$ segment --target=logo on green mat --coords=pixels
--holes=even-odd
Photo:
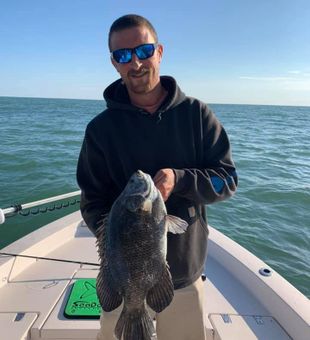
[[[64,315],[68,318],[100,318],[101,308],[97,295],[96,290],[96,279],[80,279],[75,282],[73,286],[65,308]]]

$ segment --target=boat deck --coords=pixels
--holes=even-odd
[[[26,258],[18,256],[0,255],[0,327],[1,331],[0,338],[4,340],[83,339],[95,339],[99,326],[99,319],[68,319],[64,317],[64,309],[73,283],[80,278],[96,278],[98,270],[98,257],[95,244],[95,239],[81,220],[80,213],[76,212],[46,226],[5,248],[0,252],[5,253],[34,256],[38,258]],[[205,272],[206,306],[206,319],[207,339],[244,339],[248,340],[255,339],[309,339],[309,300],[274,271],[269,278],[259,274],[259,268],[267,267],[265,263],[225,236],[214,229],[210,227],[209,253]],[[41,259],[39,257],[75,261],[77,262],[63,262]]]

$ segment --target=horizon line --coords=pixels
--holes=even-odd
[[[247,103],[231,103],[225,102],[227,103],[221,102],[223,103],[215,102],[207,102],[202,100],[202,102],[204,102],[208,105],[239,105],[260,106],[282,106],[291,107],[310,107],[310,103],[309,105],[300,104],[296,105],[292,104],[277,104]],[[56,97],[43,97],[23,96],[2,95],[0,95],[0,98],[19,98],[40,99],[44,99],[65,100],[75,100],[96,101],[105,101],[104,99],[84,98],[76,98]]]

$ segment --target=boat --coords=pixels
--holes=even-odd
[[[0,340],[34,340],[95,339],[99,328],[100,307],[95,290],[95,282],[98,271],[98,257],[95,238],[84,222],[78,210],[38,229],[0,250]],[[310,300],[265,263],[240,245],[209,225],[209,236],[208,255],[203,276],[205,291],[205,323],[207,340],[250,340],[254,339],[267,340],[310,340]],[[0,223],[4,222],[6,214],[48,202],[43,200],[30,204],[22,205],[0,210]],[[67,196],[57,196],[56,199],[67,197]],[[79,194],[75,191],[71,196]],[[183,311],[186,315],[186,305]]]

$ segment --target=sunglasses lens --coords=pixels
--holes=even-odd
[[[149,58],[153,56],[155,50],[156,44],[144,44],[132,49],[119,49],[112,52],[113,59],[118,63],[124,64],[127,63],[131,62],[132,58],[132,54],[134,50],[134,52],[140,60],[148,59]]]
[[[139,59],[141,59],[141,60],[149,58],[153,56],[155,49],[155,48],[154,44],[146,44],[139,46],[135,48],[135,52]]]
[[[113,57],[116,62],[121,63],[127,63],[131,61],[132,55],[132,51],[129,49],[120,49],[113,52]]]

